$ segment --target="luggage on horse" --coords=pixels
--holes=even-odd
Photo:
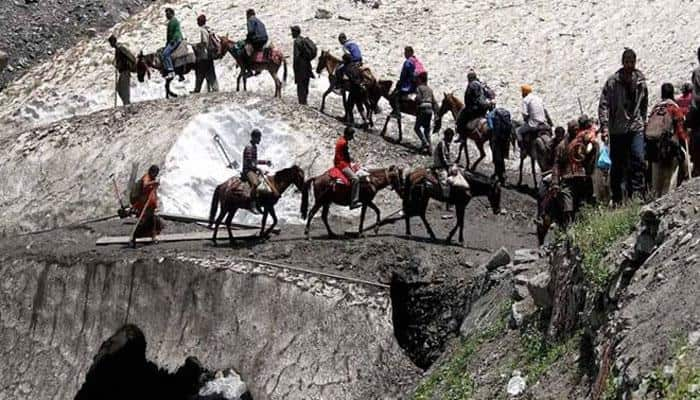
[[[195,51],[192,45],[188,44],[185,40],[182,40],[178,46],[173,51],[171,55],[173,66],[173,68],[178,68],[188,64],[194,64],[196,61],[196,56]],[[162,60],[162,55],[164,48],[160,48],[157,53],[158,59]]]

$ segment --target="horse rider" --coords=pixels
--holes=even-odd
[[[336,76],[340,77],[351,74],[351,72],[347,70],[359,68],[363,62],[362,53],[360,48],[356,41],[347,39],[346,33],[339,33],[338,39],[343,48],[343,58],[342,56],[343,63],[339,65],[336,71]]]
[[[668,193],[672,188],[676,187],[678,182],[690,172],[688,166],[688,135],[686,131],[683,111],[674,100],[674,86],[670,83],[664,83],[661,87],[661,101],[652,108],[646,130],[646,139],[647,157],[651,164],[651,182],[652,194],[656,197],[660,197]]]
[[[130,76],[131,70],[134,70],[136,63],[136,57],[122,44],[118,42],[116,36],[111,35],[108,40],[111,47],[115,49],[115,57],[114,64],[118,73],[118,77],[115,88],[124,105],[130,104]]]
[[[163,225],[162,220],[155,214],[158,206],[158,201],[157,190],[159,186],[159,181],[157,178],[160,171],[158,165],[152,165],[144,176],[135,183],[130,194],[130,202],[133,210],[139,217],[134,237],[149,237],[154,238],[162,232]]]
[[[422,144],[421,151],[426,150],[431,154],[431,142],[430,138],[432,117],[438,113],[439,108],[432,89],[427,84],[427,72],[421,72],[416,79],[417,84],[416,93],[416,119],[414,129]]]
[[[180,24],[177,18],[175,18],[175,11],[171,8],[166,8],[165,11],[167,21],[168,19],[166,41],[166,45],[162,53],[162,60],[167,79],[174,79],[174,69],[173,65],[172,54],[178,47],[183,39],[183,37]],[[184,80],[184,76],[180,76],[180,81]]]
[[[247,35],[245,40],[246,46],[246,60],[247,68],[246,75],[249,77],[253,75],[252,66],[254,54],[259,51],[263,51],[268,41],[268,35],[264,23],[257,18],[254,9],[249,9],[246,11],[247,27]]]
[[[475,71],[470,69],[467,76],[468,82],[464,96],[464,107],[458,116],[457,127],[465,126],[470,122],[478,118],[484,118],[489,109],[491,104],[491,100],[487,98],[486,92],[484,86],[479,80]]]
[[[217,54],[211,54],[211,48],[210,43],[212,34],[209,28],[206,24],[206,16],[202,14],[197,17],[197,23],[200,33],[200,41],[195,47],[197,51],[197,63],[195,85],[194,93],[200,93],[203,82],[206,78],[208,92],[218,92],[218,84],[215,70],[214,59]]]
[[[644,131],[646,122],[648,103],[648,91],[644,74],[636,68],[637,54],[631,49],[625,49],[622,56],[622,68],[609,77],[604,86],[601,93],[598,110],[601,134],[603,138],[609,137],[609,145],[611,162],[610,175],[610,184],[612,199],[615,204],[620,204],[623,199],[623,186],[628,197],[635,195],[644,196],[646,189],[645,183],[644,152]]]
[[[523,139],[529,135],[536,135],[542,131],[551,129],[552,123],[544,106],[542,99],[534,93],[531,85],[525,84],[521,86],[521,94],[523,99],[521,105],[521,111],[524,123],[516,132],[517,141],[522,151],[524,144]]]
[[[352,159],[349,152],[349,141],[353,141],[355,130],[351,127],[346,127],[342,136],[337,140],[335,148],[334,164],[335,168],[339,169],[350,182],[351,184],[351,194],[350,209],[355,209],[361,207],[361,204],[359,198],[360,183],[357,175],[352,168]]]
[[[433,152],[433,162],[431,168],[438,180],[439,185],[445,198],[449,198],[448,172],[452,163],[452,158],[450,154],[450,144],[454,136],[454,132],[450,127],[443,132],[443,139],[438,143]]]
[[[425,72],[424,68],[422,64],[415,55],[414,49],[410,46],[406,46],[404,49],[404,57],[405,57],[400,74],[399,80],[396,85],[396,88],[392,94],[391,98],[395,113],[400,112],[400,102],[403,101],[409,100],[411,94],[416,93],[417,85],[416,80],[419,74]]]
[[[257,203],[257,191],[263,172],[257,167],[260,165],[264,165],[271,166],[271,160],[258,160],[258,149],[257,145],[261,142],[261,131],[258,129],[253,129],[250,134],[251,138],[250,143],[244,148],[243,157],[241,180],[248,183],[250,187],[251,211],[255,212],[258,208]]]

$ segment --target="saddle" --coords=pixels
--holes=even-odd
[[[277,48],[273,45],[268,45],[263,50],[257,51],[253,54],[252,59],[253,63],[267,63],[271,62],[275,64],[281,64],[284,58],[283,52]]]
[[[176,68],[181,67],[188,64],[192,64],[196,62],[196,56],[195,51],[192,45],[188,44],[185,40],[182,40],[178,46],[173,52],[171,56],[173,63],[173,67]],[[162,55],[164,48],[160,48],[157,53],[159,59],[162,59]]]

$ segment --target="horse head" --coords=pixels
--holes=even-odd
[[[318,62],[316,70],[316,73],[320,75],[325,67],[326,67],[327,57],[328,59],[329,51],[327,50],[322,50],[320,55],[318,58]]]
[[[274,175],[275,182],[278,187],[286,189],[292,183],[297,189],[301,191],[303,187],[304,183],[305,173],[299,166],[295,165],[294,166],[280,170]]]
[[[136,67],[137,77],[139,82],[144,82],[146,75],[150,80],[150,71],[148,65],[146,61],[146,57],[143,53],[143,51],[140,51],[137,57]]]

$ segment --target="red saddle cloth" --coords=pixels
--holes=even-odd
[[[342,170],[336,167],[333,167],[326,172],[335,182],[341,185],[349,186],[350,182],[348,178],[343,174]],[[358,164],[353,163],[351,167],[354,172],[357,172],[360,168]]]
[[[284,57],[280,50],[274,48],[269,48],[260,51],[256,51],[253,56],[253,62],[258,63],[263,63],[271,61],[277,64],[281,63],[281,62]],[[265,57],[265,52],[269,53],[269,57]]]

